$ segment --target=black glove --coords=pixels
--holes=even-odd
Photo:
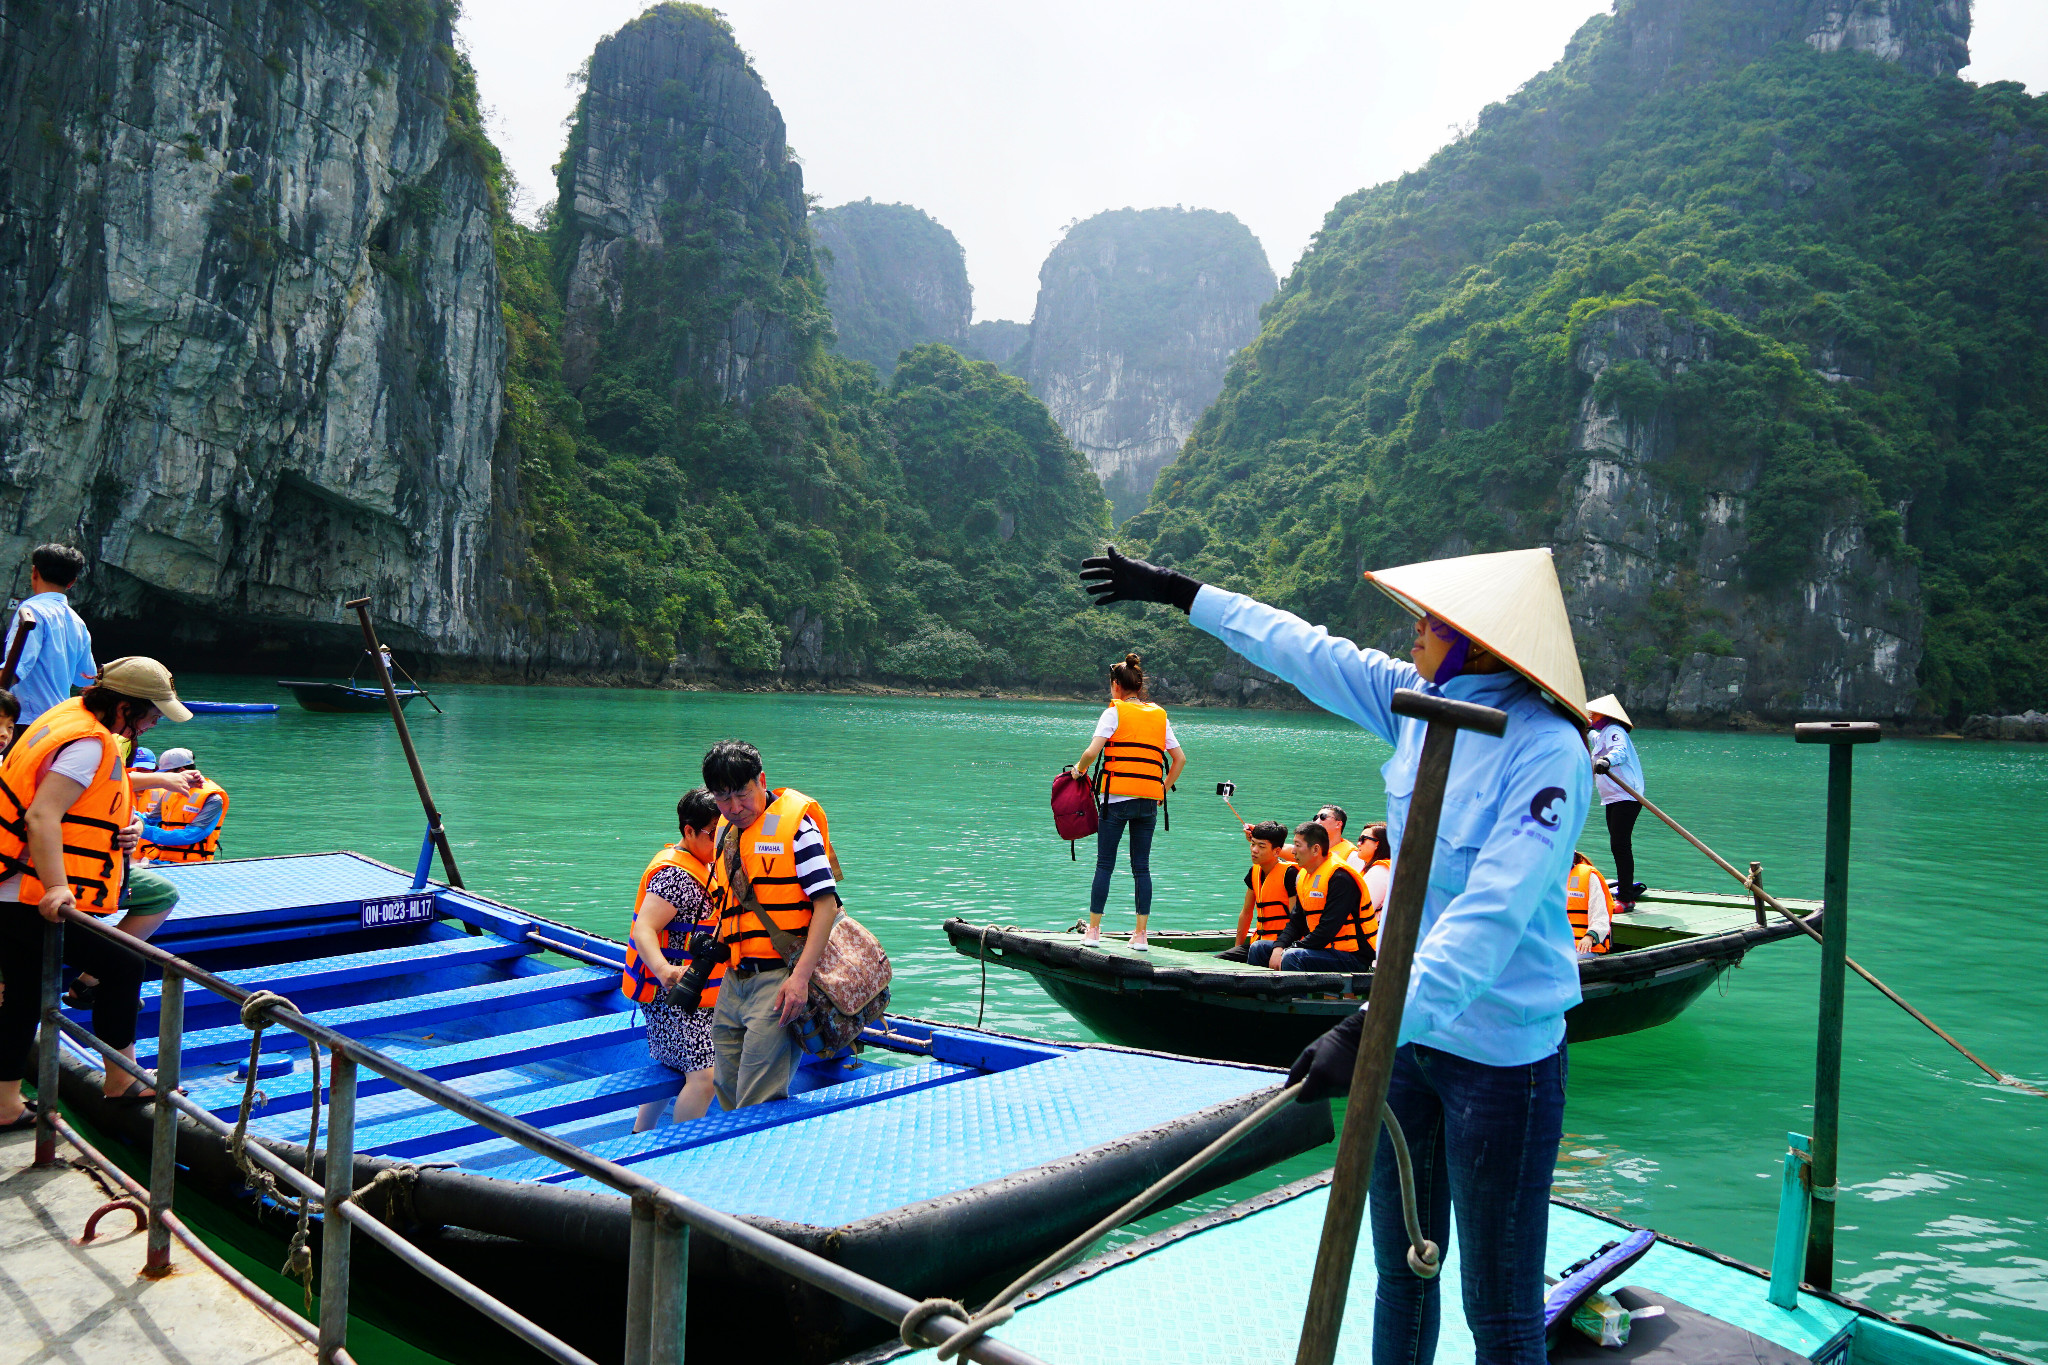
[[[1304,1083],[1296,1102],[1308,1103],[1347,1096],[1351,1085],[1365,1013],[1358,1011],[1351,1014],[1302,1051],[1291,1067],[1287,1080],[1288,1085]]]
[[[1592,766],[1595,774],[1604,776],[1610,771],[1611,765],[1609,760],[1603,757],[1594,759]]]
[[[1105,556],[1084,559],[1080,576],[1095,606],[1124,602],[1154,602],[1172,605],[1185,613],[1190,612],[1196,595],[1202,585],[1188,576],[1119,554],[1113,545],[1109,545]]]

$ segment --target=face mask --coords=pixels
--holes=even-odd
[[[1450,648],[1431,680],[1435,685],[1442,685],[1463,672],[1470,652],[1470,639],[1461,633],[1439,622],[1431,621],[1429,628],[1439,639],[1450,641]]]

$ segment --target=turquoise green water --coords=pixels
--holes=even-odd
[[[977,965],[953,953],[936,925],[948,915],[1052,928],[1085,911],[1091,849],[1076,863],[1053,836],[1045,803],[1052,775],[1084,747],[1096,708],[1073,704],[474,687],[440,692],[445,718],[416,702],[407,713],[469,885],[511,903],[622,937],[637,876],[654,848],[674,837],[673,807],[710,740],[744,736],[764,750],[771,783],[799,786],[826,804],[845,867],[849,908],[880,935],[896,964],[896,1009],[971,1024],[982,997]],[[2003,1350],[2048,1357],[2048,1101],[2000,1087],[1852,977],[1845,1062],[1839,1288],[1883,1309]],[[2048,950],[2041,884],[2048,867],[2048,748],[1891,739],[1858,753],[1850,952],[1992,1063],[2038,1084],[2048,1080],[2048,1011],[2040,984]],[[1810,1130],[1816,950],[1804,940],[1763,949],[1675,1023],[1634,1037],[1574,1046],[1560,1193],[1755,1263],[1768,1261],[1784,1132]],[[1242,895],[1243,840],[1212,786],[1232,779],[1245,817],[1299,820],[1333,799],[1362,821],[1381,811],[1377,771],[1386,747],[1328,716],[1182,710],[1174,718],[1190,767],[1154,855],[1157,928],[1232,924]],[[420,811],[388,720],[290,711],[263,718],[206,718],[150,736],[161,744],[188,742],[235,799],[224,851],[229,857],[349,847],[409,867],[419,845]],[[1739,865],[1759,858],[1780,893],[1819,896],[1826,755],[1779,736],[1640,731],[1650,795]],[[988,1026],[1061,1038],[1087,1035],[1025,977],[998,969],[987,981]],[[1640,875],[1654,886],[1720,890],[1722,874],[1646,817],[1637,835]],[[1326,1150],[1197,1202],[1208,1208],[1328,1164]],[[194,696],[269,701],[281,695],[248,679],[184,679]],[[1121,874],[1110,905],[1128,926],[1130,883]],[[1604,830],[1584,842],[1604,864]]]

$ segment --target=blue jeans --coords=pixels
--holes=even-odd
[[[1118,847],[1127,826],[1130,834],[1130,866],[1135,885],[1136,915],[1142,919],[1149,914],[1153,888],[1149,861],[1158,805],[1156,801],[1141,798],[1107,803],[1098,828],[1097,860],[1091,892],[1090,917],[1103,914],[1115,868]]]
[[[1284,951],[1282,969],[1288,971],[1350,973],[1359,973],[1371,970],[1374,961],[1369,955],[1303,947],[1292,947]]]
[[[1546,1365],[1542,1314],[1549,1194],[1562,1131],[1567,1069],[1565,1048],[1529,1066],[1493,1067],[1413,1043],[1398,1049],[1387,1100],[1405,1132],[1413,1156],[1419,1214],[1424,1236],[1443,1245],[1455,1205],[1462,1300],[1475,1345],[1474,1365]],[[1373,1365],[1430,1365],[1439,1329],[1441,1280],[1422,1280],[1409,1271],[1397,1165],[1388,1133],[1381,1129],[1370,1191],[1370,1215],[1378,1280],[1373,1328]]]

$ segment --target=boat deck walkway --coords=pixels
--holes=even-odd
[[[93,1212],[112,1198],[90,1173],[68,1164],[41,1171],[32,1167],[33,1133],[0,1134],[0,1365],[38,1365],[42,1361],[85,1365],[304,1365],[314,1359],[311,1351],[173,1241],[174,1274],[160,1281],[141,1278],[146,1239],[125,1210],[103,1217],[92,1244],[81,1246],[78,1239]],[[60,1143],[60,1156],[75,1155]]]

